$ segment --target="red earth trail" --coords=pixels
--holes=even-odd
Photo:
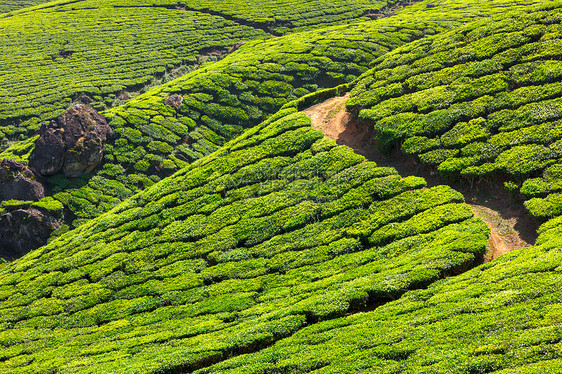
[[[513,199],[500,183],[481,183],[477,186],[469,187],[458,182],[454,183],[448,183],[440,178],[437,172],[425,169],[412,158],[402,154],[397,149],[385,156],[378,151],[372,127],[362,123],[354,116],[345,110],[345,102],[350,95],[346,95],[332,98],[311,107],[303,111],[311,120],[313,128],[320,130],[328,137],[335,140],[337,144],[348,146],[358,153],[382,166],[388,166],[396,168],[401,175],[415,175],[424,177],[430,186],[441,184],[447,184],[460,191],[465,197],[466,202],[472,207],[474,214],[484,220],[490,228],[491,233],[488,245],[488,251],[483,258],[485,262],[490,261],[510,251],[532,245],[536,238],[536,224],[521,204],[513,201]]]

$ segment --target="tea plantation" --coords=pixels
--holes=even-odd
[[[181,1],[169,0],[148,1],[144,0],[76,0],[70,1],[60,0],[38,6],[0,15],[0,111],[0,136],[10,140],[22,139],[39,127],[41,121],[53,118],[60,114],[81,94],[88,95],[100,109],[117,105],[139,91],[164,80],[168,80],[193,70],[210,56],[215,58],[240,42],[271,37],[271,25],[279,24],[286,28],[365,20],[360,15],[372,10],[377,12],[388,4],[384,1],[351,1],[333,0],[329,2],[316,0],[293,2],[267,1],[249,6],[224,1],[192,2],[188,8]],[[23,1],[0,5],[0,12],[28,3]],[[274,17],[264,18],[262,14],[272,8],[276,9]],[[236,4],[237,12],[229,12],[230,4]],[[224,9],[224,14],[213,9]]]
[[[562,262],[562,244],[559,231],[554,240],[546,235],[539,237],[539,245],[512,252],[464,274],[436,282],[426,289],[407,292],[399,300],[388,303],[371,312],[359,313],[309,326],[261,351],[236,357],[196,373],[358,373],[362,372],[391,373],[557,373],[562,370],[562,355],[560,350],[562,309],[560,304],[562,281],[560,266]]]
[[[403,22],[396,21],[394,25],[361,24],[319,32],[297,34],[262,42],[249,42],[238,51],[219,62],[154,89],[124,105],[105,113],[117,135],[111,146],[106,148],[105,165],[92,179],[80,181],[52,178],[56,198],[76,216],[75,225],[106,211],[119,202],[183,166],[213,152],[226,142],[241,134],[244,129],[255,126],[288,102],[322,88],[330,87],[353,80],[366,70],[370,61],[408,40],[421,37],[429,26],[421,22],[415,27],[397,29]],[[167,98],[181,96],[182,104],[176,107],[165,104]],[[29,150],[23,147],[22,154]]]
[[[125,367],[128,373],[196,369],[236,354],[266,346],[315,322],[332,318],[398,297],[409,289],[422,287],[446,275],[452,275],[472,266],[486,248],[488,229],[463,202],[463,196],[446,186],[424,189],[425,180],[415,177],[401,178],[393,169],[381,168],[322,136],[321,132],[310,128],[310,119],[290,107],[211,154],[126,201],[114,209],[0,270],[0,371],[17,373],[56,370],[67,372],[109,372]]]
[[[216,16],[197,12],[173,10],[162,7],[128,7],[100,6],[99,1],[87,1],[50,3],[42,7],[6,14],[0,17],[0,60],[2,64],[0,75],[0,131],[9,139],[26,136],[40,125],[40,119],[50,119],[62,113],[77,96],[84,93],[96,101],[99,108],[119,101],[117,95],[125,91],[139,89],[180,65],[188,69],[196,65],[200,56],[210,50],[225,50],[240,41],[268,36],[262,31]]]
[[[1,129],[13,142],[0,156],[27,162],[37,137],[31,135],[42,119],[52,118],[80,94],[90,95],[115,132],[98,169],[79,178],[49,177],[47,198],[38,202],[2,201],[0,209],[39,207],[67,220],[47,244],[10,263],[0,258],[0,373],[491,373],[557,373],[562,371],[562,275],[561,66],[562,1],[422,1],[398,11],[396,1],[267,1],[80,0],[51,2],[32,8],[22,0],[22,9],[0,15],[0,62],[0,119],[5,121]],[[347,108],[362,126],[371,127],[383,152],[397,147],[449,181],[501,183],[542,223],[536,243],[483,264],[491,230],[464,201],[463,195],[445,184],[429,188],[425,180],[378,165],[325,137],[300,110],[350,91]],[[393,11],[390,17],[365,21]],[[140,93],[130,100],[118,95]]]
[[[50,0],[4,0],[0,6],[0,14],[5,13],[24,8],[48,2]]]
[[[374,68],[363,76],[352,92],[352,98],[346,103],[350,109],[358,111],[361,118],[373,123],[382,147],[389,147],[399,144],[404,152],[415,156],[424,164],[435,167],[443,175],[450,178],[479,179],[506,179],[506,188],[521,193],[531,214],[540,221],[560,215],[562,211],[560,172],[561,117],[562,71],[561,13],[558,3],[529,13],[516,13],[512,16],[474,23],[451,32],[427,38],[385,55]]]
[[[450,28],[486,13],[494,14],[506,6],[502,1],[488,1],[477,5],[467,1],[465,7],[450,9],[445,20],[438,7],[407,8],[396,16],[369,22],[293,34],[264,41],[247,42],[236,51],[221,61],[157,87],[125,104],[105,112],[118,136],[106,150],[106,163],[96,176],[73,180],[57,177],[51,179],[55,199],[62,203],[66,211],[67,224],[78,225],[109,210],[121,201],[184,166],[212,152],[247,128],[255,126],[288,102],[320,89],[352,81],[367,70],[373,60],[406,43]],[[34,144],[27,140],[15,144],[0,156],[25,161]],[[181,103],[175,107],[165,104],[166,98],[181,95]],[[450,1],[440,1],[440,7],[451,7]],[[511,6],[524,6],[527,1],[519,1]]]

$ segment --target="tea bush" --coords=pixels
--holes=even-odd
[[[84,187],[71,187],[62,179],[53,180],[55,195],[75,217],[73,224],[78,225],[112,208],[117,203],[186,165],[211,153],[246,129],[256,125],[288,103],[318,89],[346,83],[363,73],[374,58],[407,41],[421,37],[426,33],[434,33],[437,26],[431,21],[418,21],[414,24],[403,19],[381,22],[359,23],[343,27],[336,27],[319,31],[304,32],[264,41],[248,42],[223,60],[153,89],[123,105],[104,112],[116,134],[115,139],[106,147],[105,164]],[[178,108],[165,104],[166,98],[180,95],[182,100]],[[23,153],[24,144],[17,143],[4,153]],[[94,190],[99,199],[84,199],[82,189]],[[336,78],[330,75],[330,71],[343,71],[345,76]],[[118,168],[120,173],[113,172]]]
[[[523,198],[532,198],[526,205],[533,216],[541,221],[556,216],[558,211],[555,194],[548,199],[548,193],[559,191],[557,182],[546,170],[559,164],[561,137],[560,131],[562,76],[560,33],[560,5],[556,2],[531,8],[527,12],[514,12],[464,26],[450,32],[428,37],[393,51],[375,61],[373,68],[362,76],[351,92],[348,108],[359,112],[359,117],[372,122],[378,138],[385,149],[399,144],[403,151],[418,158],[422,163],[435,168],[449,178],[479,179],[506,178],[515,191],[520,187]]]
[[[514,373],[559,371],[561,359],[557,346],[561,336],[559,325],[562,311],[558,302],[560,295],[560,221],[544,226],[537,246],[529,247],[503,255],[494,261],[462,274],[434,283],[424,290],[407,291],[399,300],[389,302],[375,310],[321,322],[303,328],[291,336],[276,342],[271,346],[255,352],[230,358],[213,366],[196,371],[196,373],[227,373],[298,372],[318,371],[322,373],[335,372],[391,372],[396,371],[419,372],[491,372]],[[460,240],[441,230],[440,241]],[[422,278],[428,270],[420,270]]]
[[[54,195],[72,214],[67,214],[68,224],[76,226],[110,209],[125,198],[147,187],[184,166],[213,152],[245,129],[256,125],[293,100],[303,98],[297,105],[302,109],[312,97],[307,95],[320,89],[333,87],[350,82],[367,70],[372,61],[397,47],[489,13],[496,13],[503,3],[492,0],[475,8],[475,4],[467,2],[465,10],[449,9],[446,23],[438,9],[448,6],[448,0],[442,0],[439,7],[410,7],[392,17],[288,35],[284,37],[246,43],[226,58],[154,89],[104,113],[111,121],[117,137],[106,147],[105,164],[96,173],[101,179],[91,180],[84,186],[76,186],[60,178],[52,179]],[[30,22],[40,15],[51,19],[53,29],[67,18],[88,14],[92,23],[107,12],[125,12],[120,19],[128,33],[134,33],[146,43],[176,43],[173,48],[182,48],[182,56],[195,38],[200,43],[207,43],[203,50],[214,42],[212,38],[220,36],[222,47],[242,38],[264,38],[260,31],[228,26],[228,21],[215,22],[217,16],[176,9],[164,0],[146,7],[130,7],[105,0],[107,8],[97,4],[90,9],[87,2],[69,5],[60,4],[53,8],[39,8],[38,13],[24,10],[6,19],[7,25],[20,17]],[[31,140],[12,144],[2,155],[24,161],[32,150]],[[86,67],[76,60],[82,57],[81,47],[79,43],[70,59],[56,59],[57,72],[72,72],[64,64],[75,63],[82,69]],[[138,45],[129,45],[125,34],[108,36],[96,25],[96,36],[91,42],[99,42],[98,38],[121,40],[126,54],[129,48],[140,49]],[[146,58],[145,54],[135,53],[124,61],[128,67],[118,67],[123,74],[136,67],[134,58]],[[206,39],[181,34],[167,35],[182,26],[182,32],[200,33],[210,31]],[[291,13],[298,9],[288,3],[276,3],[277,11]],[[173,95],[181,95],[178,109],[163,102]],[[97,199],[84,198],[80,188],[86,188],[98,195]],[[447,152],[426,157],[437,163],[448,157]],[[33,100],[33,112],[41,111],[40,97]],[[32,128],[38,128],[41,122],[35,117],[29,120]],[[112,33],[112,18],[105,17],[103,21]],[[158,22],[149,29],[139,22],[150,22],[155,18]],[[97,73],[93,75],[108,85],[112,81]],[[100,87],[101,93],[82,92],[102,97],[107,94]],[[86,29],[81,35],[89,35],[88,23],[79,24]],[[66,92],[53,84],[57,96]],[[250,18],[255,8],[244,8]],[[73,6],[73,12],[55,12]],[[190,50],[190,55],[196,56],[201,50]],[[150,63],[157,63],[159,58],[149,57]],[[34,94],[40,95],[42,91],[33,86]],[[111,185],[105,186],[99,181],[111,181]],[[221,27],[233,31],[226,35]],[[160,27],[166,27],[166,33],[158,31]],[[10,85],[20,86],[12,79]],[[65,90],[73,85],[64,83]],[[238,8],[224,12],[242,11]],[[140,34],[135,27],[144,28]],[[123,172],[114,174],[117,167]],[[526,3],[521,0],[514,7]],[[115,60],[105,59],[109,65]],[[194,26],[186,29],[184,23]],[[70,78],[76,83],[76,74]],[[161,48],[150,53],[160,53]],[[170,60],[165,65],[176,64]],[[166,24],[173,21],[173,27]]]
[[[193,370],[236,354],[274,343],[316,322],[327,320],[394,298],[475,264],[484,254],[489,230],[481,220],[475,218],[460,194],[445,186],[426,189],[424,180],[416,177],[401,178],[393,169],[379,167],[312,130],[308,117],[289,107],[219,149],[128,199],[111,211],[53,239],[49,244],[0,269],[0,371],[17,373],[62,370],[68,372],[97,371],[157,372],[164,370]],[[94,202],[100,195],[83,187],[80,199]],[[113,194],[124,198],[128,194],[116,185]],[[109,184],[97,175],[89,183]],[[106,167],[107,174],[120,172],[116,167]]]

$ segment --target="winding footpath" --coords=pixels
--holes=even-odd
[[[487,252],[484,257],[484,262],[488,262],[508,252],[533,245],[536,238],[536,226],[521,204],[514,202],[500,184],[488,185],[483,188],[476,189],[455,183],[447,183],[441,179],[436,171],[425,170],[410,157],[402,154],[397,149],[387,157],[379,152],[370,126],[361,123],[350,113],[346,111],[345,103],[349,95],[331,98],[302,111],[311,119],[312,127],[323,132],[325,136],[334,140],[339,145],[345,145],[353,149],[356,153],[360,154],[382,166],[394,167],[402,176],[415,175],[424,177],[430,186],[441,184],[448,184],[462,193],[465,197],[466,202],[471,206],[475,216],[481,218],[489,227],[491,232]]]

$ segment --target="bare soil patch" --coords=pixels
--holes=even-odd
[[[488,244],[488,250],[484,258],[484,262],[490,261],[510,251],[532,245],[521,238],[520,234],[515,227],[518,222],[518,218],[514,211],[509,217],[503,217],[501,212],[482,205],[470,204],[475,216],[481,218],[489,227],[491,231],[490,238]]]
[[[348,146],[358,153],[381,166],[395,167],[402,176],[416,175],[425,178],[429,187],[443,184],[447,184],[463,194],[467,203],[471,206],[475,216],[482,218],[490,228],[491,233],[487,252],[484,257],[484,262],[490,261],[510,251],[533,245],[537,236],[537,225],[520,202],[504,189],[502,181],[480,181],[471,185],[462,181],[448,181],[443,179],[437,171],[426,168],[412,157],[405,155],[398,149],[394,149],[388,154],[382,154],[374,138],[374,132],[372,126],[361,122],[352,114],[346,111],[345,105],[348,95],[335,97],[313,106],[303,111],[312,120],[312,127],[321,131],[328,137],[335,140],[337,144]]]

